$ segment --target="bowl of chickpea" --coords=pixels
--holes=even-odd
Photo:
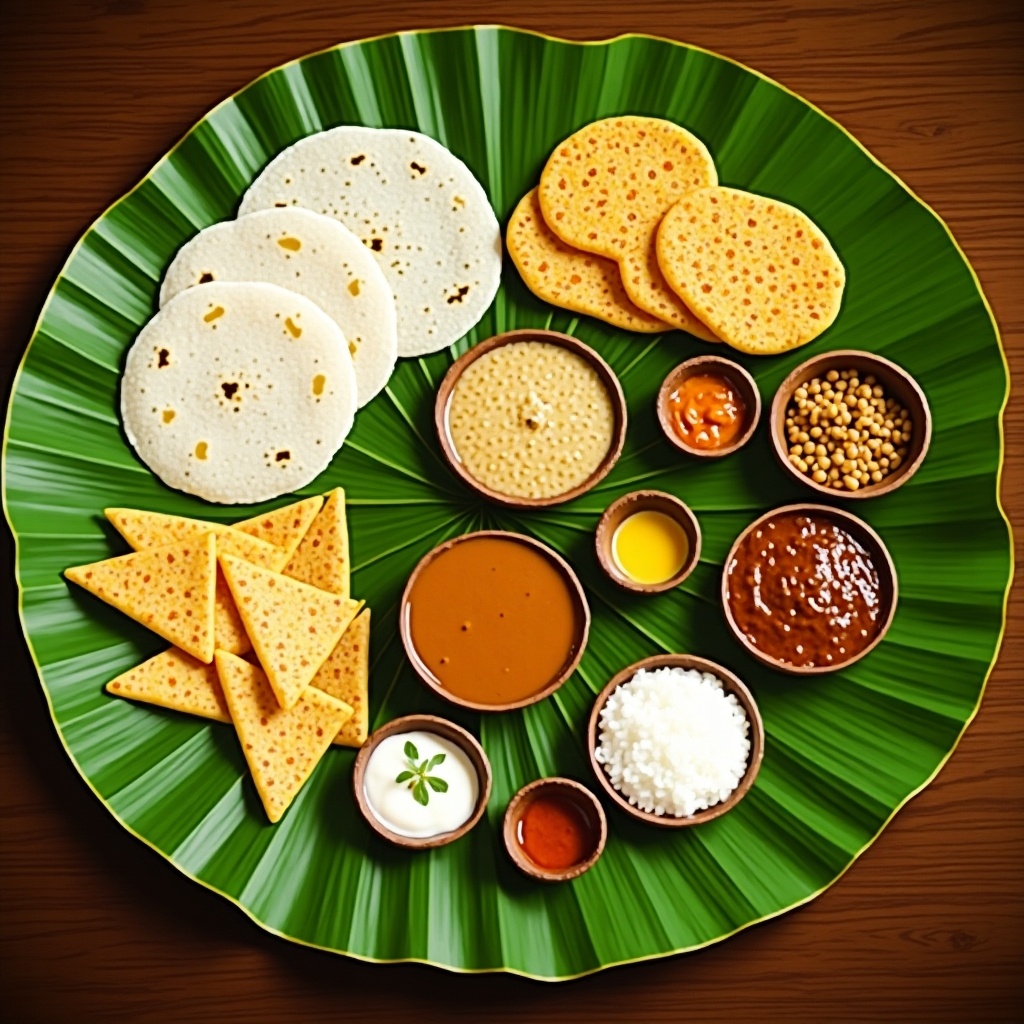
[[[783,468],[811,490],[839,499],[862,499],[882,496],[903,485],[919,468],[931,443],[932,419],[925,394],[913,377],[900,366],[876,354],[855,350],[839,350],[813,357],[796,368],[779,386],[771,407],[770,424],[773,447]]]

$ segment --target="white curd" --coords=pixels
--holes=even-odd
[[[424,731],[412,731],[387,737],[378,744],[367,762],[364,777],[364,790],[369,807],[380,822],[394,833],[411,838],[429,838],[457,829],[472,816],[479,794],[479,779],[471,761],[459,745],[437,734]],[[415,798],[414,789],[420,778],[413,769],[442,753],[444,760],[428,769],[424,774],[446,785],[445,791],[439,791],[424,780],[422,786],[428,798],[426,805]],[[416,750],[416,759],[411,762],[404,749],[409,742]],[[403,772],[413,772],[413,778],[396,781]]]

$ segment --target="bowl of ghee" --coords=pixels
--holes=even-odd
[[[670,443],[687,454],[705,458],[717,458],[730,454],[745,445],[753,434],[761,413],[761,399],[755,380],[744,367],[730,359],[715,355],[701,355],[679,364],[665,378],[658,393],[657,412],[661,428]]]
[[[640,593],[659,593],[676,587],[690,574],[698,562],[701,548],[701,533],[699,523],[693,511],[680,499],[666,492],[644,490],[627,493],[611,504],[602,515],[595,533],[595,544],[598,561],[607,575],[622,588]]]

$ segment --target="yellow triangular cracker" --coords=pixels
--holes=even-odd
[[[332,739],[352,714],[352,707],[312,687],[308,687],[292,709],[285,710],[279,707],[265,673],[257,666],[219,650],[216,655],[216,666],[233,721],[256,787],[271,822],[277,822],[287,809],[330,745]]]
[[[234,528],[256,537],[278,548],[287,552],[286,562],[292,557],[321,508],[324,500],[323,496],[317,495],[265,514],[235,523]],[[238,552],[227,552],[234,555]]]
[[[120,508],[104,509],[107,518],[136,551],[171,543],[197,539],[207,532],[216,533],[218,540],[218,552],[241,558],[276,572],[280,572],[290,557],[288,552],[229,525],[154,512]]]
[[[213,660],[214,640],[215,542],[212,534],[206,533],[198,540],[149,549],[66,570],[65,576],[206,664]]]
[[[361,606],[359,602],[352,601],[256,566],[235,557],[221,555],[220,563],[253,646],[281,707],[292,708],[332,651]]]
[[[355,618],[315,677],[312,685],[352,706],[354,713],[335,738],[334,743],[360,748],[367,739],[369,718],[368,695],[370,612],[368,607]]]
[[[347,598],[350,594],[350,577],[349,546],[345,506],[345,494],[343,488],[337,488],[328,493],[326,502],[314,520],[298,548],[284,570],[285,574],[308,584]]]
[[[231,720],[215,665],[204,663],[176,648],[171,648],[117,677],[106,685],[106,690],[112,694],[225,723]]]

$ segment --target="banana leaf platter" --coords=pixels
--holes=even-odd
[[[16,542],[22,623],[60,739],[84,780],[120,823],[190,877],[234,902],[261,927],[294,941],[373,961],[421,961],[458,971],[509,971],[552,981],[708,945],[808,901],[837,881],[902,806],[937,774],[976,712],[1000,642],[1011,563],[1009,528],[997,501],[1007,374],[997,330],[976,276],[941,219],[834,121],[793,93],[728,58],[645,35],[583,45],[494,26],[391,35],[332,48],[273,70],[217,106],[134,188],[87,229],[54,284],[12,390],[4,443],[4,503]],[[723,558],[742,527],[767,509],[807,496],[773,462],[764,425],[750,445],[728,459],[683,461],[659,436],[653,397],[669,368],[706,348],[687,335],[637,336],[551,308],[529,294],[507,259],[500,293],[480,324],[450,351],[401,363],[387,390],[366,407],[330,468],[302,494],[344,485],[348,495],[355,592],[374,609],[371,684],[372,725],[414,711],[456,719],[481,738],[494,768],[494,790],[484,821],[460,842],[418,855],[385,846],[360,819],[350,793],[353,751],[333,747],[281,823],[267,824],[231,728],[111,698],[103,683],[163,648],[157,637],[63,581],[61,570],[125,550],[101,516],[105,506],[131,506],[226,521],[277,506],[217,508],[166,488],[137,460],[121,431],[116,410],[119,374],[127,348],[154,310],[161,276],[178,247],[205,225],[234,216],[244,189],[275,154],[300,137],[343,123],[419,129],[455,151],[481,180],[500,220],[535,182],[551,148],[581,125],[617,113],[649,114],[683,123],[709,145],[723,183],[778,197],[807,211],[833,241],[847,268],[848,286],[837,324],[806,350],[745,362],[765,397],[811,352],[862,347],[906,366],[926,390],[935,420],[931,450],[921,470],[900,490],[856,509],[886,540],[899,573],[901,598],[892,629],[877,650],[847,670],[817,680],[782,676],[748,658],[727,632],[717,594]],[[649,829],[609,808],[610,841],[597,867],[570,884],[543,887],[518,875],[500,845],[500,819],[511,794],[531,779],[556,773],[589,782],[583,728],[594,695],[625,664],[659,651],[690,651],[726,664],[752,687],[764,716],[767,752],[755,787],[734,811],[700,828]],[[398,641],[396,603],[410,570],[427,550],[447,537],[478,528],[517,529],[551,544],[577,568],[593,609],[591,639],[579,669],[555,696],[524,710],[501,715],[452,714],[416,680]],[[628,398],[630,426],[623,458],[597,489],[557,509],[518,513],[491,507],[467,491],[443,465],[432,427],[434,391],[454,358],[489,335],[525,326],[564,330],[596,348],[616,370]],[[592,548],[596,518],[617,495],[640,486],[675,492],[695,510],[703,528],[702,562],[681,588],[655,598],[623,594],[600,574]]]

